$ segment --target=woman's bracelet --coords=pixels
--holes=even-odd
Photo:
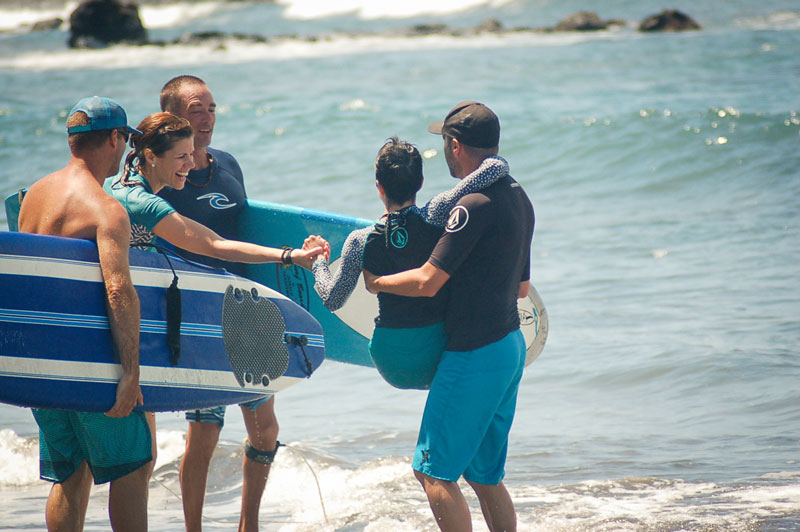
[[[281,263],[286,266],[289,266],[293,264],[292,258],[291,256],[293,249],[294,248],[284,248],[284,249],[281,256]]]

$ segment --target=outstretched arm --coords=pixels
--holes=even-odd
[[[283,249],[262,246],[252,243],[225,239],[207,227],[189,218],[174,212],[165,217],[154,226],[153,232],[158,236],[178,247],[194,253],[234,262],[254,263],[275,262],[280,262],[284,251]],[[292,258],[302,259],[315,256],[322,252],[322,247],[307,250],[299,249],[292,250]]]
[[[340,309],[345,303],[355,288],[362,270],[362,261],[364,245],[372,227],[368,227],[351,232],[343,244],[340,267],[334,276],[331,272],[326,258],[320,258],[313,264],[312,269],[316,281],[314,287],[322,300],[325,307],[332,311]]]
[[[435,196],[424,206],[420,210],[423,217],[433,225],[444,227],[452,209],[459,200],[466,195],[479,191],[489,186],[509,173],[509,167],[506,160],[498,156],[491,156],[486,158],[476,170],[464,178],[454,187]]]

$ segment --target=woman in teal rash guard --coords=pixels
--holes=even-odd
[[[133,149],[128,155],[122,174],[106,179],[104,188],[126,208],[131,219],[132,231],[131,246],[146,246],[157,236],[182,249],[198,254],[234,262],[254,263],[279,262],[291,263],[293,259],[304,260],[317,255],[322,249],[293,249],[288,251],[239,241],[224,239],[205,226],[181,215],[165,200],[155,194],[164,187],[179,189],[184,187],[188,171],[194,167],[192,155],[193,145],[193,132],[189,122],[170,113],[163,112],[150,115],[140,123],[141,134],[133,134],[130,141]]]
[[[422,207],[415,206],[416,196],[423,184],[422,159],[417,149],[412,144],[392,137],[380,148],[375,165],[375,174],[378,194],[386,209],[385,214],[376,224],[352,232],[343,243],[341,266],[335,275],[331,273],[328,263],[331,248],[322,237],[314,235],[306,239],[304,248],[322,246],[326,249],[313,264],[309,261],[302,266],[312,269],[315,277],[314,287],[329,310],[337,310],[343,306],[355,288],[363,269],[378,275],[386,275],[418,267],[427,261],[441,234],[453,206],[465,195],[480,191],[508,174],[508,163],[499,156],[489,157],[473,172],[449,190],[437,195]],[[435,373],[446,342],[443,323],[446,298],[446,288],[432,298],[412,298],[383,293],[378,294],[379,313],[369,348],[373,362],[385,380],[394,387],[405,389],[428,389]]]
[[[312,260],[321,252],[323,248],[284,250],[238,241],[224,239],[205,226],[181,215],[164,199],[155,194],[164,187],[183,189],[189,171],[194,165],[192,154],[194,148],[193,131],[188,121],[166,112],[149,115],[139,125],[140,134],[132,134],[130,142],[133,149],[128,155],[122,173],[105,181],[104,189],[124,206],[129,215],[131,223],[131,246],[145,248],[157,236],[179,248],[195,253],[229,261],[250,263],[281,262],[291,265],[294,260],[305,262]],[[155,417],[151,412],[147,414],[152,433],[154,464],[156,455]]]

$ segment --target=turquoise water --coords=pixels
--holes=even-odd
[[[286,39],[272,43],[153,47],[66,51],[64,31],[0,33],[0,188],[3,197],[64,164],[67,156],[63,122],[67,111],[82,96],[101,93],[121,101],[134,122],[156,110],[160,86],[173,75],[191,73],[206,79],[220,105],[213,146],[232,152],[242,164],[250,197],[373,218],[382,212],[372,185],[374,155],[386,137],[399,134],[426,152],[424,199],[451,186],[438,139],[424,130],[460,99],[483,100],[499,114],[502,125],[501,151],[535,203],[537,217],[532,277],[549,310],[551,329],[546,350],[524,377],[505,479],[519,510],[520,531],[771,531],[800,529],[800,149],[800,9],[791,1],[674,3],[705,26],[701,32],[655,35],[637,34],[634,24],[665,6],[652,0],[605,2],[590,6],[571,1],[460,2],[476,6],[459,12],[444,2],[385,4],[353,0],[319,3],[288,0],[279,4],[163,4],[142,10],[152,38],[165,39],[200,30],[325,37],[318,40]],[[434,531],[427,504],[409,469],[424,393],[392,390],[371,370],[328,362],[310,381],[281,393],[276,402],[283,440],[295,449],[281,451],[262,503],[262,530]],[[0,522],[11,529],[42,529],[47,485],[37,479],[36,428],[28,410],[0,406]],[[494,16],[506,26],[547,26],[584,7],[632,23],[617,30],[592,34],[508,34],[504,36],[397,38],[365,34],[432,21],[466,28]],[[243,424],[236,409],[230,409],[212,470],[206,510],[208,530],[228,530],[238,520]],[[179,530],[182,520],[176,475],[186,426],[180,414],[159,414],[159,466],[151,492],[151,530]],[[31,11],[0,2],[0,21],[38,20],[64,8],[44,6]],[[104,487],[91,501],[87,529],[106,529]],[[486,530],[473,497],[475,530]]]

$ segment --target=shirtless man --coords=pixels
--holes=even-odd
[[[152,459],[150,431],[143,412],[133,412],[134,406],[144,404],[139,384],[139,301],[131,280],[128,255],[130,234],[129,216],[119,202],[103,191],[102,186],[106,177],[116,174],[130,133],[139,132],[128,125],[126,113],[118,103],[112,100],[95,96],[81,100],[70,112],[66,123],[71,157],[67,166],[37,181],[30,189],[20,207],[19,228],[23,232],[93,240],[97,242],[100,265],[106,289],[109,325],[122,369],[114,406],[106,413],[33,409],[40,431],[40,477],[54,483],[46,507],[46,522],[49,531],[82,531],[92,484],[111,483],[108,508],[111,526],[114,531],[146,531],[148,476]]]

